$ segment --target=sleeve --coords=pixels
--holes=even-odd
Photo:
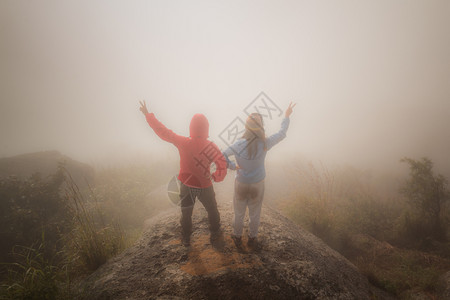
[[[182,142],[185,138],[185,137],[176,134],[171,130],[167,128],[157,119],[153,113],[150,113],[146,114],[146,119],[149,125],[159,137],[163,140],[173,144],[176,146]]]
[[[267,138],[266,141],[267,150],[269,150],[275,145],[285,138],[286,137],[286,133],[289,127],[290,121],[290,119],[288,118],[284,118],[282,121],[280,130],[276,133]]]
[[[228,156],[234,155],[234,151],[233,151],[231,146],[230,145],[223,153],[223,155],[227,163],[227,167],[232,170],[236,170],[236,164],[228,158],[230,157]]]
[[[215,147],[217,151],[218,155],[215,157],[214,162],[216,165],[216,171],[212,174],[212,178],[213,178],[215,182],[219,182],[223,181],[227,173],[227,162],[224,156],[218,147],[214,144]]]

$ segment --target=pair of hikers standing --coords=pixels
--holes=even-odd
[[[192,211],[197,197],[207,211],[212,242],[221,236],[220,221],[220,216],[217,206],[212,181],[219,182],[225,178],[228,169],[237,170],[235,182],[233,205],[234,211],[233,231],[232,238],[239,249],[242,244],[242,235],[246,208],[249,208],[249,223],[248,246],[252,248],[259,248],[257,237],[264,191],[265,168],[264,163],[267,151],[286,137],[286,133],[289,126],[289,118],[295,105],[290,104],[281,125],[281,129],[276,133],[266,138],[262,115],[253,112],[246,120],[244,135],[222,153],[216,145],[207,139],[209,135],[209,124],[207,118],[202,114],[194,114],[190,124],[190,137],[179,136],[167,128],[155,117],[154,113],[149,113],[145,101],[141,103],[140,111],[144,114],[149,125],[162,140],[169,142],[177,147],[180,157],[180,171],[178,177],[181,183],[180,194],[182,241],[185,246],[189,246],[192,229]],[[214,162],[217,170],[211,175],[210,171],[210,165]],[[235,156],[237,164],[229,160],[229,156]]]

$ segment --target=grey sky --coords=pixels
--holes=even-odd
[[[211,138],[223,147],[217,136],[262,90],[285,110],[290,100],[297,102],[287,140],[273,150],[275,156],[288,152],[302,158],[355,164],[364,166],[397,164],[402,156],[429,156],[438,164],[450,168],[450,1],[132,1],[2,1],[0,7],[0,157],[27,152],[55,149],[75,158],[88,161],[140,152],[176,151],[157,139],[148,127],[138,109],[138,100],[145,99],[149,107],[168,127],[181,134],[188,134],[188,125],[193,113],[203,112],[211,123]],[[266,131],[274,132],[281,120],[275,118]]]

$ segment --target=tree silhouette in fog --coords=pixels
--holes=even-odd
[[[410,229],[415,236],[419,238],[426,238],[431,237],[438,240],[446,240],[446,231],[445,220],[443,214],[446,202],[450,199],[450,194],[447,186],[449,181],[441,174],[436,175],[433,171],[433,162],[427,158],[423,158],[420,160],[416,160],[409,158],[404,158],[400,161],[407,163],[410,168],[410,172],[409,177],[401,190],[402,194],[407,197],[408,201],[418,214],[418,219],[414,221],[415,225],[410,224]]]

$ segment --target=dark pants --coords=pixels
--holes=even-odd
[[[220,215],[218,210],[216,201],[215,197],[215,193],[212,185],[206,188],[195,188],[189,187],[181,183],[180,190],[181,210],[182,214],[180,222],[182,229],[182,234],[185,236],[190,236],[192,232],[192,214],[196,198],[198,198],[205,208],[208,214],[209,224],[209,230],[212,232],[216,232],[220,227]]]

